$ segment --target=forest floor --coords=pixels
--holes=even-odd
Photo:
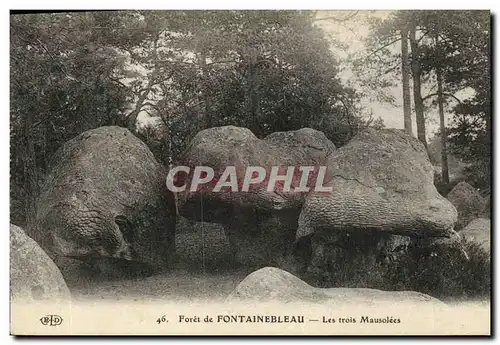
[[[184,230],[176,234],[176,261],[172,269],[147,277],[104,279],[100,277],[92,277],[81,275],[77,268],[64,274],[67,283],[75,300],[152,300],[159,299],[172,301],[195,300],[223,301],[244,278],[254,270],[250,268],[241,266],[234,262],[227,240],[222,230],[212,227],[200,233],[199,229]]]
[[[102,276],[85,274],[78,268],[71,267],[62,271],[73,298],[78,301],[95,300],[115,301],[120,300],[158,300],[175,302],[180,301],[204,301],[219,302],[224,300],[244,278],[257,269],[239,264],[231,251],[229,243],[221,227],[210,223],[198,224],[181,224],[176,234],[176,257],[172,268],[150,276],[142,276],[123,278],[106,278]],[[481,284],[490,286],[489,281],[481,282],[477,287],[469,281],[483,277],[472,274],[478,269],[476,261],[472,262],[466,271],[464,267],[455,274],[444,275],[443,270],[448,270],[453,273],[457,266],[464,266],[453,261],[453,256],[443,269],[437,262],[439,267],[426,267],[436,275],[443,275],[442,279],[436,282],[447,281],[445,288],[454,290],[450,296],[445,297],[418,289],[413,290],[427,293],[444,301],[457,303],[471,301],[462,290],[484,290]],[[382,290],[394,290],[391,286],[377,287]],[[489,303],[481,297],[482,302]],[[439,286],[433,290],[438,291]]]

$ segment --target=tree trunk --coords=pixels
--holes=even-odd
[[[207,93],[207,89],[209,85],[207,82],[208,76],[207,77],[206,52],[202,50],[199,58],[199,62],[201,69],[203,81],[202,97],[204,106],[203,129],[210,128],[213,126],[211,114],[210,109],[210,99]]]
[[[411,67],[413,79],[413,87],[415,110],[416,114],[417,134],[418,139],[424,144],[425,148],[427,148],[426,135],[425,125],[424,108],[423,100],[421,94],[421,75],[419,59],[419,50],[418,43],[416,39],[416,30],[414,26],[410,30],[410,34],[411,56],[412,56],[411,63]]]
[[[38,186],[38,174],[34,144],[32,133],[33,119],[33,113],[34,109],[29,109],[26,115],[26,118],[24,123],[23,142],[23,150],[22,148],[23,156],[24,183],[25,195],[25,214],[26,224],[30,225],[34,223],[36,208],[36,201],[39,193]],[[39,102],[40,91],[38,91],[36,104],[40,103]]]
[[[258,84],[256,72],[257,66],[253,65],[249,67],[248,88],[249,89],[248,94],[248,111],[251,117],[250,117],[254,133],[259,133],[260,135],[260,130],[261,124],[259,120],[259,98],[257,92]]]
[[[159,74],[158,57],[157,53],[159,36],[154,39],[153,44],[152,56],[154,60],[154,65],[153,70],[149,78],[146,86],[143,90],[139,91],[138,100],[133,111],[128,114],[126,118],[126,124],[127,128],[133,132],[135,132],[137,128],[136,127],[137,118],[142,110],[144,102],[147,100],[150,93],[152,89],[156,82],[155,78],[156,79]]]
[[[251,50],[246,57],[246,81],[245,94],[246,92],[244,108],[245,106],[245,112],[248,117],[248,127],[255,135],[263,135],[262,130],[262,125],[259,112],[260,108],[260,98],[258,92],[259,87],[258,64],[258,52],[255,50]]]
[[[411,135],[413,135],[412,130],[411,107],[411,102],[409,84],[409,78],[410,72],[408,50],[408,30],[406,29],[401,30],[401,34],[402,74],[403,98],[404,127],[405,131]]]
[[[441,141],[441,154],[442,176],[442,180],[444,184],[449,184],[449,174],[447,154],[446,143],[446,138],[447,136],[445,127],[444,110],[443,80],[442,76],[442,72],[439,64],[436,68],[436,72],[438,91],[438,102],[440,123]],[[436,35],[436,49],[439,54],[439,40]]]
[[[154,80],[158,72],[155,70],[150,77],[149,81],[144,89],[139,95],[138,100],[135,106],[133,111],[128,114],[126,120],[126,124],[127,128],[133,132],[137,131],[136,130],[136,125],[137,119],[143,107],[144,102],[146,101],[151,90],[154,84]]]

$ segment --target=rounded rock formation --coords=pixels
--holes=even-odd
[[[411,237],[445,237],[451,235],[458,214],[452,204],[438,193],[433,183],[433,169],[424,147],[419,141],[400,130],[390,129],[379,130],[366,129],[329,157],[326,186],[332,188],[330,192],[312,192],[308,194],[299,218],[299,226],[296,236],[298,241],[312,236],[312,262],[323,262],[324,252],[330,255],[329,260],[336,262],[354,262],[360,257],[372,256],[374,260],[378,257],[400,250],[401,245],[407,245]],[[395,239],[394,235],[401,235]]]
[[[390,306],[407,303],[415,304],[422,303],[433,305],[440,307],[445,307],[446,305],[440,301],[430,296],[421,293],[410,291],[383,291],[374,289],[362,288],[316,288],[308,284],[292,274],[283,270],[272,267],[265,267],[248,275],[233,291],[227,298],[227,302],[247,301],[256,300],[260,302],[280,302],[284,303],[297,302],[318,303],[335,306],[344,305],[350,305],[358,307],[363,306]]]
[[[486,203],[478,191],[465,181],[464,181],[459,183],[451,190],[447,196],[447,199],[456,207],[458,214],[458,220],[456,224],[456,231],[461,229],[474,219],[479,217],[483,211]]]
[[[467,241],[475,243],[481,247],[486,253],[491,254],[491,223],[490,219],[484,218],[477,218],[471,222],[459,232],[460,236]]]
[[[27,235],[20,227],[10,224],[10,294],[12,302],[20,302],[24,303],[46,301],[66,301],[71,299],[69,290],[61,273],[56,265],[37,243]]]
[[[30,235],[52,256],[58,265],[63,265],[66,258],[77,259],[111,272],[146,273],[166,267],[175,247],[175,210],[173,196],[167,189],[165,183],[165,170],[155,159],[146,145],[126,129],[114,126],[102,127],[84,132],[66,143],[58,150],[52,160],[38,200],[34,224],[30,224]]]
[[[279,183],[273,191],[267,191],[271,167],[279,167],[282,176],[288,167],[295,167],[295,173],[292,178],[292,188],[300,182],[298,175],[300,166],[311,166],[316,167],[324,165],[328,156],[336,149],[322,132],[307,128],[295,131],[274,133],[262,140],[257,138],[248,129],[232,126],[205,129],[196,135],[176,164],[191,167],[190,174],[176,174],[176,186],[186,183],[186,191],[176,193],[178,204],[179,214],[189,219],[223,224],[230,242],[235,249],[235,254],[242,262],[259,264],[277,262],[293,243],[298,215],[307,193],[287,191]],[[193,177],[193,171],[195,166],[209,166],[216,172],[211,182],[202,185],[195,191],[190,191],[189,187]],[[260,184],[251,184],[248,192],[241,191],[242,183],[247,167],[264,167],[267,176]],[[233,191],[224,186],[219,192],[213,192],[214,187],[228,166],[235,166],[238,183],[238,191]],[[314,171],[311,175],[311,182],[314,177]]]
[[[380,130],[368,129],[360,134],[330,157],[326,185],[332,187],[332,192],[311,192],[308,196],[301,215],[297,237],[309,235],[319,228],[326,227],[333,229],[356,229],[360,231],[372,229],[389,233],[419,237],[424,236],[447,236],[452,229],[457,217],[456,211],[452,204],[439,194],[433,184],[433,169],[428,159],[424,146],[416,139],[399,130]]]

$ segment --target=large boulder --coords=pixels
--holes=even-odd
[[[175,180],[176,187],[184,183],[188,186],[185,191],[177,193],[177,203],[179,214],[187,218],[199,221],[205,221],[222,224],[238,258],[247,263],[258,265],[265,263],[278,262],[286,250],[293,244],[299,211],[307,192],[294,192],[293,187],[300,183],[298,166],[312,166],[316,168],[310,175],[310,184],[317,178],[318,167],[323,165],[329,155],[335,151],[335,147],[322,132],[307,128],[295,131],[274,133],[263,139],[258,139],[249,129],[233,126],[207,128],[196,135],[176,164],[178,166],[187,166],[191,168],[190,174],[177,173]],[[275,190],[267,191],[271,167],[279,167],[279,173],[283,175],[288,167],[295,167],[295,173],[292,178],[292,189],[288,192],[284,188],[284,184],[277,183]],[[192,192],[188,189],[192,182],[194,166],[209,166],[215,171],[213,179]],[[242,183],[247,167],[257,166],[265,169],[266,177],[261,183],[251,185],[247,192],[241,192]],[[223,186],[220,192],[213,192],[214,187],[228,166],[235,166],[238,183],[238,192]]]
[[[440,307],[445,307],[444,303],[430,296],[421,293],[410,291],[384,291],[366,288],[316,288],[308,284],[292,274],[279,268],[269,267],[265,267],[248,275],[242,282],[240,282],[227,299],[228,302],[242,302],[256,300],[260,302],[280,302],[284,303],[297,302],[318,303],[331,305],[337,307],[340,305],[347,305],[359,307],[366,306],[371,306],[384,307],[407,303],[413,304],[418,303],[431,304]]]
[[[477,218],[469,223],[467,226],[462,229],[459,233],[464,240],[475,243],[481,247],[486,253],[491,254],[491,223],[490,219],[486,218]]]
[[[485,204],[483,210],[481,214],[481,217],[487,218],[491,218],[491,195],[490,195],[486,197],[486,199]]]
[[[102,127],[84,132],[66,143],[58,150],[52,160],[38,200],[34,224],[30,225],[30,234],[55,260],[58,265],[63,265],[68,262],[65,258],[76,259],[112,273],[149,273],[153,270],[163,268],[167,265],[175,247],[175,209],[173,195],[165,188],[166,171],[156,160],[146,145],[126,129],[114,126]]]
[[[408,244],[411,238],[450,236],[458,215],[452,204],[438,193],[433,183],[433,169],[423,145],[415,138],[400,130],[392,129],[377,130],[367,129],[355,137],[346,145],[329,157],[326,186],[331,187],[331,192],[322,192],[312,191],[308,195],[299,218],[299,226],[296,237],[298,241],[311,237],[312,245],[312,263],[316,265],[324,262],[325,252],[328,259],[341,265],[366,266],[367,272],[378,258],[382,258]],[[371,257],[369,266],[365,261],[366,257]]]
[[[36,242],[28,236],[20,227],[10,224],[10,297],[12,302],[18,301],[24,303],[47,301],[66,301],[70,299],[70,293],[63,277],[57,266]]]
[[[472,220],[479,217],[485,208],[485,201],[479,192],[467,182],[464,181],[459,183],[448,193],[447,198],[455,207],[458,213],[458,220],[456,224],[456,230],[459,230],[466,226]]]
[[[303,128],[295,131],[275,132],[270,134],[263,139],[267,142],[273,143],[280,147],[286,147],[286,151],[296,151],[292,154],[297,158],[302,154],[302,160],[308,162],[323,163],[328,156],[333,153],[336,149],[335,145],[331,141],[327,139],[324,133],[310,128]]]

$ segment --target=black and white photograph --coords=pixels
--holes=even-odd
[[[15,336],[50,335],[326,335],[491,336],[492,255],[492,12],[483,10],[150,10],[91,10],[11,11],[9,15],[10,203],[10,335]]]

